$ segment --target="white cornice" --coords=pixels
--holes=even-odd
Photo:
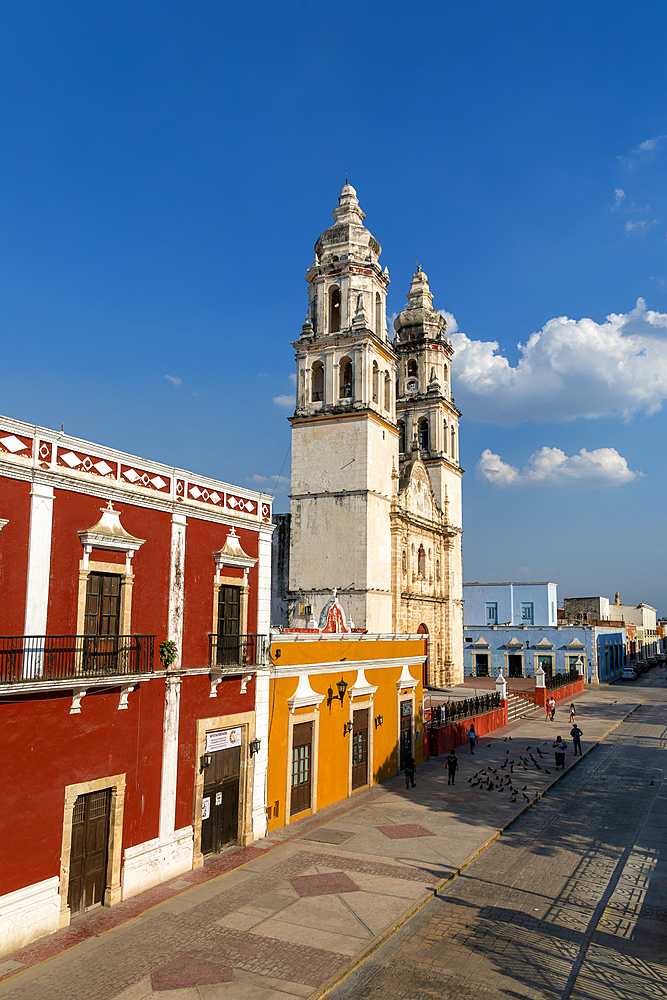
[[[346,660],[342,662],[338,660],[322,663],[290,664],[283,667],[274,665],[271,671],[271,676],[275,678],[280,677],[291,677],[312,674],[320,674],[344,672],[355,670],[359,671],[373,669],[382,669],[422,665],[426,659],[426,655],[418,657],[403,657],[394,659]]]

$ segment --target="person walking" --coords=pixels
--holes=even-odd
[[[404,770],[405,774],[406,788],[410,788],[410,782],[412,787],[415,787],[415,773],[416,763],[411,751],[408,750],[404,757]]]
[[[454,749],[452,749],[446,760],[449,776],[448,785],[455,785],[455,775],[458,768],[458,759],[455,753]]]
[[[545,721],[549,721],[551,717],[551,699],[547,697],[546,704],[546,714]]]
[[[477,736],[474,724],[472,722],[467,732],[467,736],[469,741],[470,753],[474,755],[474,752],[477,739]]]
[[[555,719],[556,706],[556,702],[553,696],[551,698],[551,721],[554,721]]]
[[[570,732],[573,742],[574,755],[576,756],[578,751],[579,756],[582,756],[581,743],[581,737],[583,734],[582,730],[577,725],[575,721],[573,727]]]
[[[576,709],[574,703],[571,703],[569,708],[570,716],[569,720],[571,724],[575,725],[576,721]]]
[[[561,767],[565,770],[565,752],[567,748],[567,745],[559,735],[552,745],[555,751],[555,756],[556,772]]]

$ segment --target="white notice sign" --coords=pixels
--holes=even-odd
[[[210,796],[208,796],[203,798],[202,803],[202,821],[208,819],[210,815]]]
[[[242,727],[236,727],[207,733],[205,740],[205,753],[210,753],[242,745],[241,744],[242,736]]]

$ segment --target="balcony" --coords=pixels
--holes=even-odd
[[[223,636],[215,634],[210,634],[210,668],[224,669],[228,673],[231,667],[244,671],[255,666],[264,665],[267,637],[263,635],[237,635]]]
[[[93,681],[97,678],[108,678],[134,676],[153,672],[154,635],[108,636],[86,636],[59,635],[53,636],[0,636],[0,684],[30,684],[55,681]]]

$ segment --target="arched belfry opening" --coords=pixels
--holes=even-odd
[[[319,402],[324,400],[324,365],[319,361],[314,363],[311,376],[312,392],[312,396],[311,397],[313,402]]]
[[[378,337],[381,337],[382,323],[382,306],[381,297],[378,291],[375,297],[375,332]]]
[[[373,361],[372,378],[372,400],[375,404],[379,402],[379,370],[377,362]]]
[[[335,285],[331,290],[329,296],[329,328],[332,333],[340,332],[341,327],[340,322],[340,289]]]
[[[384,378],[384,408],[386,412],[390,411],[391,407],[391,381],[390,376],[388,371],[385,371]]]
[[[398,420],[399,442],[399,453],[404,454],[406,450],[406,428],[404,420]]]
[[[427,418],[423,418],[419,421],[418,428],[418,435],[419,447],[422,452],[429,452],[429,424]]]
[[[353,367],[351,359],[348,356],[340,360],[340,398],[347,399],[353,398]]]

